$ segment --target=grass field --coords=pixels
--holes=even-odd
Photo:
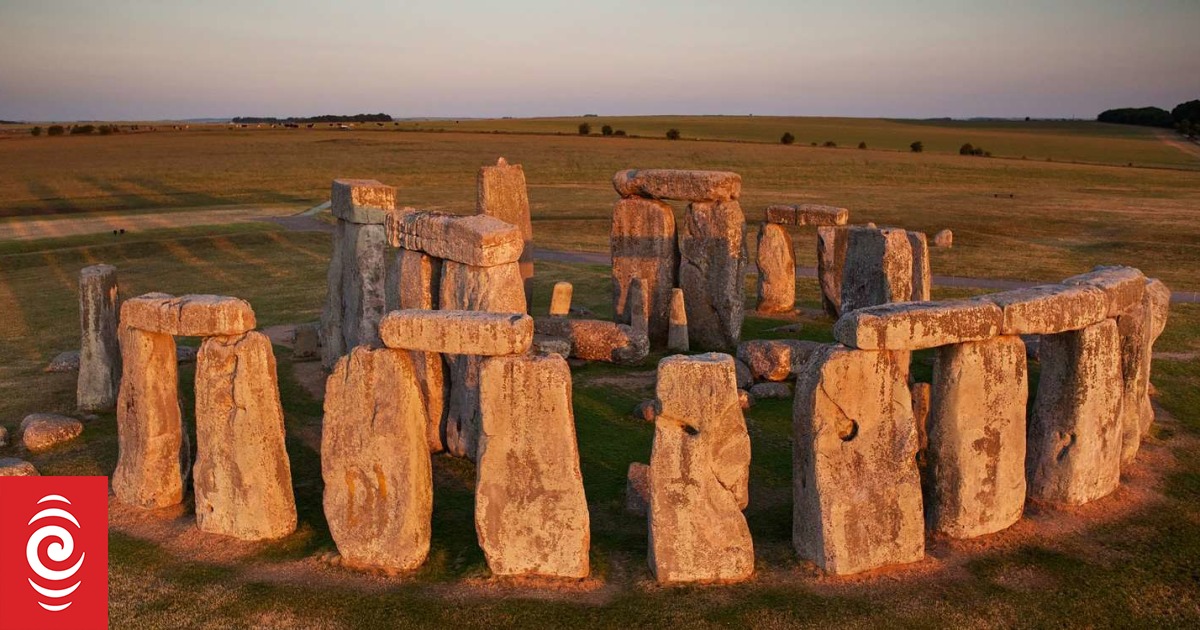
[[[728,168],[743,173],[748,216],[771,202],[813,200],[848,205],[856,220],[956,230],[956,248],[934,251],[935,273],[1056,280],[1103,261],[1135,264],[1178,288],[1200,289],[1193,273],[1200,261],[1200,172],[737,143],[488,134],[204,130],[109,137],[0,140],[0,211],[9,230],[28,220],[70,221],[99,213],[130,224],[128,235],[82,234],[0,244],[0,421],[13,435],[22,416],[33,411],[73,412],[75,376],[41,372],[50,356],[78,345],[77,271],[97,261],[118,265],[124,296],[151,291],[226,293],[250,300],[263,327],[316,320],[324,297],[329,237],[256,222],[170,227],[137,224],[153,208],[189,213],[226,204],[308,207],[326,198],[332,177],[373,177],[399,186],[404,203],[466,212],[473,207],[475,168],[502,155],[526,166],[539,247],[603,251],[614,194],[608,181],[614,171],[629,166]],[[327,565],[317,558],[334,549],[320,509],[319,437],[322,404],[303,387],[315,364],[292,362],[288,349],[276,347],[300,522],[299,532],[278,543],[246,545],[196,533],[185,511],[139,518],[120,513],[110,534],[112,627],[534,627],[688,626],[1005,627],[1021,626],[1196,627],[1200,614],[1200,305],[1174,305],[1153,372],[1161,423],[1117,495],[1081,510],[1036,510],[1010,531],[963,544],[931,539],[928,559],[914,567],[850,580],[823,578],[791,552],[790,402],[766,400],[747,412],[753,447],[749,517],[758,559],[755,580],[735,587],[658,588],[646,569],[646,523],[621,511],[627,465],[649,456],[652,427],[629,416],[635,403],[652,395],[654,356],[633,369],[593,365],[574,372],[574,401],[585,487],[592,519],[594,580],[580,587],[549,588],[490,580],[473,533],[471,464],[436,456],[433,546],[427,566],[410,577],[366,575]],[[111,474],[117,456],[114,417],[106,413],[71,444],[36,457],[9,445],[0,454],[28,458],[45,474]],[[544,312],[552,282],[573,281],[576,303],[608,316],[608,270],[602,266],[538,263],[536,312]],[[831,321],[804,314],[802,337],[829,341]],[[751,317],[743,338],[770,337],[779,321]],[[192,423],[192,368],[180,370],[185,419]],[[815,283],[797,283],[802,306],[818,309]],[[811,237],[799,233],[801,261],[811,263]],[[929,355],[918,353],[915,374],[928,378]],[[939,288],[934,297],[964,295]]]

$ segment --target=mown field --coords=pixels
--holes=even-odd
[[[592,365],[574,372],[574,403],[585,487],[592,519],[592,581],[567,586],[493,581],[474,539],[471,464],[436,456],[433,546],[427,566],[411,576],[363,575],[319,560],[334,548],[322,515],[318,451],[322,403],[307,390],[314,364],[293,362],[287,347],[276,346],[300,525],[296,534],[276,543],[247,545],[196,533],[185,510],[141,519],[119,514],[110,533],[112,627],[613,627],[826,626],[851,627],[1196,627],[1200,614],[1200,305],[1174,305],[1153,372],[1161,423],[1117,494],[1083,510],[1036,510],[1009,532],[962,544],[931,539],[927,559],[916,566],[853,579],[825,579],[791,550],[790,401],[764,401],[747,412],[753,447],[749,517],[758,559],[755,580],[736,586],[659,588],[646,569],[646,522],[622,511],[627,465],[648,458],[653,427],[629,416],[635,403],[652,395],[655,355],[633,368]],[[130,232],[0,243],[0,423],[14,433],[23,415],[35,411],[73,412],[74,375],[41,372],[50,356],[78,345],[76,274],[83,265],[104,261],[119,266],[124,296],[151,291],[227,293],[250,300],[263,327],[316,320],[324,295],[329,236],[255,222],[169,227],[137,224],[154,207],[185,213],[227,204],[294,206],[298,211],[324,200],[332,177],[372,177],[398,185],[407,204],[467,212],[473,207],[475,168],[501,154],[527,168],[539,247],[603,251],[614,194],[608,181],[613,171],[632,165],[731,169],[746,177],[744,205],[753,218],[770,202],[815,200],[849,206],[856,220],[956,230],[956,248],[934,251],[935,273],[1056,280],[1103,261],[1135,264],[1178,288],[1197,289],[1199,174],[1181,171],[734,143],[485,134],[209,130],[114,137],[0,140],[0,210],[13,222],[106,214],[128,223]],[[27,457],[45,474],[110,474],[117,458],[113,415],[88,422],[81,440],[40,456],[3,446],[0,455]],[[610,313],[605,266],[538,263],[536,312],[544,312],[553,281],[574,282],[576,302],[604,317]],[[806,310],[800,317],[803,338],[829,340],[831,322]],[[743,338],[777,337],[779,321],[750,317]],[[192,368],[181,369],[185,420],[192,423]],[[815,283],[802,279],[797,286],[803,308],[818,309]],[[801,261],[811,263],[811,239],[797,231]],[[917,354],[915,374],[928,379],[930,356]],[[966,294],[939,288],[934,297]]]

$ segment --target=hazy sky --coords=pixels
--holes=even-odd
[[[345,0],[337,3],[302,0],[0,0],[0,118],[25,120],[138,119],[384,112],[397,117],[691,113],[920,117],[977,116],[1091,117],[1107,107],[1173,104],[1200,97],[1200,0],[820,0],[606,0],[598,3],[563,0]]]

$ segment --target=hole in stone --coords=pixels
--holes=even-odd
[[[694,436],[699,434],[698,429],[692,426],[684,424],[683,427],[684,431],[689,435]]]
[[[846,418],[838,425],[838,435],[841,440],[847,442],[852,440],[857,436],[858,430],[858,423],[852,419]]]

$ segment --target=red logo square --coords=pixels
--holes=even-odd
[[[57,629],[84,630],[108,628],[108,479],[104,477],[0,477],[0,630]]]

